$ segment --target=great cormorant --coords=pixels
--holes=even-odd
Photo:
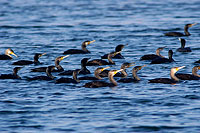
[[[170,58],[162,58],[160,57],[153,60],[152,60],[150,64],[156,64],[169,63],[174,62],[174,59],[172,58],[173,54],[173,51],[171,50],[168,51],[168,57]]]
[[[181,38],[179,38],[179,39],[181,43],[181,47],[176,50],[176,51],[181,52],[191,52],[193,51],[189,48],[191,47],[185,47],[185,43],[186,43],[185,39]]]
[[[184,28],[184,34],[179,32],[171,32],[165,33],[165,36],[173,36],[177,37],[178,35],[178,37],[183,36],[190,36],[191,35],[188,31],[189,27],[191,27],[197,24],[198,23],[193,23],[195,24],[186,24]]]
[[[181,79],[182,80],[199,80],[200,79],[200,75],[198,74],[197,73],[200,68],[200,66],[195,66],[194,68],[193,66],[192,73],[193,74],[189,74],[177,73],[175,74],[177,78]]]
[[[141,57],[140,60],[153,60],[160,57],[163,58],[165,58],[159,53],[165,48],[167,47],[165,46],[166,47],[161,47],[157,48],[156,53],[157,54],[148,54]]]
[[[108,76],[109,79],[111,83],[109,83],[102,81],[95,81],[87,83],[82,87],[91,88],[107,87],[112,87],[117,86],[117,82],[114,80],[113,76],[117,73],[123,70],[110,70]]]
[[[87,46],[88,45],[96,41],[94,40],[92,41],[84,41],[82,44],[82,49],[81,50],[77,49],[70,49],[64,52],[63,54],[87,54],[91,52],[86,48]]]
[[[95,66],[108,65],[114,65],[115,63],[112,59],[112,57],[118,54],[119,53],[121,52],[111,52],[108,56],[108,62],[104,60],[100,59],[94,59],[90,61],[88,61],[86,65],[89,66]]]
[[[122,44],[118,45],[117,45],[115,49],[115,52],[121,52],[119,53],[112,57],[112,58],[117,59],[124,59],[124,58],[121,54],[122,49],[129,44],[124,45]],[[109,54],[104,54],[106,55],[101,56],[101,59],[107,59]]]
[[[9,48],[5,50],[5,54],[0,55],[0,60],[9,60],[13,59],[11,55],[13,55],[17,57],[18,57],[11,48]]]
[[[171,68],[170,74],[171,78],[172,79],[166,78],[157,78],[149,80],[149,83],[157,83],[170,84],[174,84],[180,81],[181,80],[177,77],[175,75],[176,72],[185,67],[186,66],[183,66],[179,67],[175,67]]]
[[[46,54],[47,53],[40,54],[42,53],[36,53],[34,56],[34,61],[24,60],[20,60],[16,62],[15,62],[11,65],[23,65],[36,64],[34,65],[40,64],[40,63],[38,59],[42,56]]]
[[[138,71],[142,69],[142,68],[146,66],[147,65],[142,65],[144,66],[135,66],[132,70],[132,74],[133,78],[123,78],[117,81],[120,82],[127,83],[140,81],[140,79],[137,74]]]
[[[2,74],[0,75],[0,79],[21,79],[21,77],[17,75],[18,71],[22,68],[24,67],[15,67],[13,70],[13,74]]]

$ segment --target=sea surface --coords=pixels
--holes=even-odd
[[[187,66],[179,71],[182,73],[191,73],[193,67],[198,64],[193,63],[200,59],[200,24],[195,25],[189,29],[191,36],[187,37],[183,37],[186,41],[186,46],[191,47],[192,52],[188,53],[180,53],[175,50],[180,47],[180,42],[177,37],[165,37],[164,33],[172,31],[183,32],[184,25],[188,23],[199,23],[200,19],[200,0],[137,0],[39,0],[0,0],[0,53],[3,54],[6,48],[12,48],[19,57],[13,57],[13,60],[0,61],[0,74],[12,73],[13,66],[12,63],[19,60],[33,60],[34,53],[48,53],[39,59],[43,64],[39,65],[32,65],[24,66],[19,72],[20,80],[11,80],[13,79],[0,80],[0,132],[14,132],[18,133],[27,132],[72,132],[99,133],[122,132],[131,132],[174,133],[178,132],[185,133],[200,133],[200,85],[199,81],[183,81],[174,85],[166,84],[150,84],[147,80],[161,77],[170,78],[169,72],[172,67],[183,66]],[[79,55],[71,55],[60,63],[66,71],[80,68],[80,63],[82,58],[89,57],[92,59],[99,59],[101,56],[114,50],[118,44],[129,44],[122,49],[122,54],[126,59],[113,59],[117,63],[110,69],[120,69],[121,64],[125,62],[134,62],[138,65],[147,65],[138,74],[142,81],[136,83],[120,83],[114,88],[105,87],[101,88],[84,88],[83,85],[90,81],[82,81],[78,84],[55,84],[55,80],[51,81],[27,81],[25,78],[42,75],[46,73],[31,73],[30,69],[43,66],[54,65],[54,59],[62,55],[65,50],[72,48],[80,49],[82,42],[88,40],[97,40],[87,47],[91,54]],[[149,65],[150,62],[139,60],[142,55],[155,53],[156,48],[165,46],[167,47],[160,53],[167,58],[169,48],[174,51],[173,57],[176,62],[168,64]],[[132,67],[127,69],[128,77],[132,77],[131,73]],[[87,68],[93,73],[97,67],[92,66]],[[57,79],[61,77],[56,73],[52,73]],[[109,82],[108,77],[102,80]],[[84,75],[77,75],[80,77]]]

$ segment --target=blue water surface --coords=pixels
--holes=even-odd
[[[199,81],[184,81],[175,85],[163,84],[149,84],[148,80],[153,78],[164,77],[170,78],[169,73],[171,67],[180,66],[187,66],[179,72],[186,73],[191,73],[192,67],[196,65],[192,62],[199,60],[200,44],[200,29],[198,24],[189,29],[191,36],[185,37],[187,46],[191,47],[192,52],[184,54],[176,52],[176,49],[180,47],[180,42],[177,37],[168,37],[164,36],[165,32],[175,31],[182,32],[185,24],[199,22],[200,10],[200,0],[180,0],[176,1],[172,0],[142,0],[138,1],[134,0],[64,0],[0,0],[0,51],[3,55],[5,49],[12,48],[19,57],[8,61],[0,61],[0,74],[12,73],[13,65],[10,65],[15,61],[24,59],[33,60],[34,53],[48,53],[39,59],[43,64],[37,66],[31,65],[23,67],[19,73],[23,80],[11,80],[13,79],[0,80],[0,132],[97,132],[101,133],[110,132],[177,132],[194,133],[200,131],[200,86]],[[86,40],[95,40],[97,41],[87,47],[92,54],[80,55],[71,55],[60,63],[66,71],[80,68],[80,63],[82,58],[89,57],[92,59],[97,59],[104,54],[111,52],[119,44],[129,44],[123,48],[122,55],[126,58],[121,60],[115,59],[116,64],[111,69],[120,69],[121,64],[125,62],[136,62],[136,65],[141,65],[148,64],[138,74],[142,80],[137,83],[118,83],[118,86],[113,88],[106,87],[100,88],[87,88],[81,87],[89,81],[82,81],[78,84],[55,84],[55,81],[26,81],[26,77],[45,75],[45,73],[30,73],[30,69],[43,66],[54,65],[54,60],[57,56],[61,56],[64,51],[71,48],[81,49],[81,43]],[[175,63],[168,64],[150,65],[148,61],[138,61],[142,55],[155,53],[156,48],[166,46],[168,47],[161,52],[163,56],[167,57],[169,48],[173,50]],[[130,78],[132,68],[128,68],[127,71]],[[92,72],[97,68],[95,67],[87,67]],[[55,77],[61,78],[57,73],[52,73]],[[109,82],[107,78],[103,79]]]

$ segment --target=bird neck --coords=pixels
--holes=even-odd
[[[82,50],[86,52],[90,52],[89,51],[84,44],[83,46],[82,44]]]
[[[51,71],[47,68],[46,72],[47,76],[48,77],[52,79],[56,78],[51,74]]]
[[[112,59],[112,55],[109,54],[108,56],[108,60],[110,64],[115,64],[115,63]]]
[[[185,42],[181,42],[181,48],[185,48]]]
[[[38,56],[34,56],[34,63],[39,63],[39,59],[38,61],[39,57]]]
[[[59,64],[61,62],[58,60],[56,60],[55,63],[56,68],[60,71],[64,71],[63,67]]]
[[[95,70],[94,74],[97,79],[102,79],[99,75],[99,73],[102,71]]]
[[[137,74],[137,70],[132,70],[132,75],[134,80],[135,78],[138,82],[140,79]]]
[[[79,80],[78,80],[77,76],[77,72],[75,71],[73,71],[73,79],[78,83],[81,81]]]
[[[184,28],[184,32],[186,36],[190,36],[190,33],[188,31],[188,26],[185,26]]]
[[[161,56],[159,57],[164,57],[160,54],[160,50],[158,48],[156,51],[156,55]]]
[[[81,63],[81,69],[87,69],[86,66],[87,63]]]
[[[125,70],[124,68],[121,72],[123,76],[123,77],[127,77],[128,75],[126,71]]]
[[[200,77],[200,75],[196,72],[199,72],[197,71],[199,70],[194,67],[192,70],[192,74],[195,76]]]
[[[174,81],[179,81],[181,79],[178,79],[175,75],[176,72],[173,71],[173,69],[171,69],[170,74],[171,79],[176,80]]]
[[[111,83],[115,86],[117,86],[117,82],[115,81],[113,77],[114,75],[112,73],[108,73],[108,77]]]
[[[17,74],[18,72],[19,71],[14,69],[13,71],[13,75],[19,78],[20,78]]]
[[[172,54],[173,53],[169,53],[168,56],[170,61],[173,61]]]
[[[90,71],[85,67],[87,66],[81,66],[81,72],[90,73]]]

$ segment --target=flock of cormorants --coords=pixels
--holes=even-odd
[[[96,66],[109,65],[113,65],[116,63],[111,59],[125,59],[121,54],[122,49],[129,44],[123,45],[121,44],[116,47],[114,52],[101,56],[101,59],[96,59],[90,60],[90,58],[83,58],[81,61],[81,68],[74,70],[67,70],[66,72],[60,64],[61,61],[66,58],[71,54],[88,54],[91,52],[87,49],[87,45],[92,44],[95,40],[91,41],[86,41],[82,43],[82,49],[70,49],[62,53],[66,56],[60,56],[55,59],[55,66],[42,67],[31,69],[31,72],[46,72],[46,76],[27,77],[26,79],[30,81],[35,80],[55,80],[55,83],[74,83],[74,84],[78,83],[82,80],[93,80],[85,84],[84,87],[90,88],[105,87],[109,87],[116,86],[117,82],[128,83],[141,81],[137,73],[137,72],[147,65],[139,66],[135,66],[132,70],[132,78],[126,78],[127,76],[126,68],[128,68],[135,65],[134,61],[130,63],[126,62],[122,64],[120,70],[106,70],[112,66],[102,67],[98,67],[94,72],[94,77],[85,76],[77,78],[77,75],[84,75],[92,73],[87,68],[87,66]],[[155,83],[174,84],[182,80],[200,80],[200,75],[197,73],[200,68],[200,66],[194,66],[192,70],[192,74],[187,74],[175,73],[186,66],[182,66],[180,67],[175,67],[171,68],[170,75],[171,78],[157,78],[149,80],[149,83]],[[160,47],[156,50],[156,54],[150,54],[142,56],[139,60],[148,60],[152,62],[149,64],[154,64],[169,63],[174,62],[173,55],[173,51],[169,50],[168,54],[168,58],[166,58],[159,53],[166,47]],[[33,61],[25,60],[20,60],[11,64],[21,66],[32,64],[40,64],[39,58],[47,53],[36,53]],[[166,36],[173,36],[177,37],[186,36],[190,36],[188,29],[197,23],[192,24],[186,24],[184,28],[184,33],[174,32],[165,33]],[[13,70],[13,74],[1,74],[0,79],[21,79],[21,77],[17,75],[18,71],[24,67],[15,67]],[[12,55],[17,56],[11,48],[10,48],[5,51],[5,54],[0,55],[0,60],[12,60]],[[185,47],[186,40],[182,38],[179,38],[182,46],[175,51],[180,52],[189,52],[193,51],[188,47]],[[51,74],[53,72],[59,72],[58,76],[59,75],[72,75],[73,78],[68,78],[64,77],[57,79]],[[109,83],[101,80],[104,77],[108,77]],[[117,81],[112,77],[121,77],[121,79]],[[195,62],[196,63],[200,63],[200,60]],[[109,60],[107,61],[103,59]]]

